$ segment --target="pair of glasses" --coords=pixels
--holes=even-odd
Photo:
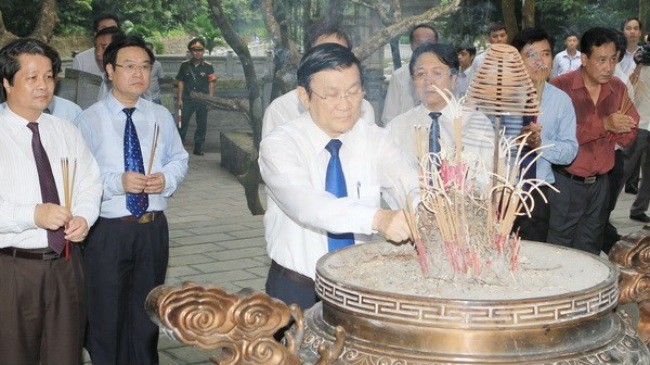
[[[116,67],[120,67],[124,69],[129,73],[133,73],[137,71],[146,72],[150,72],[152,68],[152,64],[143,64],[139,65],[135,64],[126,64],[122,65],[118,64],[115,64]]]
[[[312,90],[312,93],[317,96],[324,101],[330,103],[336,103],[344,100],[348,100],[351,102],[356,102],[362,99],[366,92],[362,89],[358,89],[356,90],[347,92],[341,95],[321,95]]]
[[[202,52],[205,50],[202,48],[191,48],[190,51],[193,52]]]
[[[419,71],[415,71],[413,75],[413,79],[417,81],[422,81],[430,78],[436,80],[442,80],[444,76],[448,76],[452,74],[453,73],[449,72],[446,73],[439,70],[434,70],[430,72],[429,72],[422,70],[417,70]]]

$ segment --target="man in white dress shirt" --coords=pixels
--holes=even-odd
[[[96,36],[99,31],[105,28],[114,27],[119,27],[119,18],[114,14],[101,14],[94,19],[93,26],[93,37],[94,47],[90,48],[79,53],[74,57],[73,62],[72,69],[78,70],[101,76],[103,76],[103,68],[101,64],[101,56],[97,59],[96,54],[97,40]],[[103,52],[104,46],[101,51]]]
[[[261,174],[268,188],[268,208],[264,218],[267,250],[272,262],[266,284],[266,293],[289,303],[296,303],[304,309],[311,307],[316,300],[314,281],[317,259],[339,246],[334,236],[347,236],[345,245],[366,240],[375,232],[390,240],[400,242],[409,239],[410,233],[403,212],[396,206],[391,210],[380,208],[380,191],[390,194],[392,202],[406,203],[406,194],[417,189],[416,171],[404,162],[404,156],[385,131],[376,125],[370,125],[360,120],[361,102],[364,96],[360,62],[349,49],[338,44],[326,43],[313,48],[301,60],[298,72],[298,96],[308,111],[295,120],[277,128],[261,142],[259,162]],[[334,193],[330,188],[332,182],[345,193]],[[335,170],[339,172],[338,179],[331,175]]]
[[[419,102],[415,93],[414,87],[409,70],[409,65],[406,64],[394,71],[390,80],[386,95],[381,119],[384,126],[395,117],[414,107]],[[427,24],[417,24],[411,31],[409,35],[410,45],[412,52],[422,44],[427,43],[434,43],[438,42],[438,34],[434,27]]]
[[[305,107],[298,98],[297,88],[279,97],[272,101],[266,109],[263,117],[262,138],[270,134],[275,128],[288,122],[296,118],[308,110]],[[325,43],[337,43],[352,50],[352,41],[348,34],[336,23],[327,20],[316,23],[310,28],[309,37],[310,48]],[[365,98],[362,102],[361,117],[366,123],[375,124],[375,116],[373,107]]]
[[[3,130],[0,134],[0,235],[0,296],[0,364],[47,364],[80,365],[86,321],[83,274],[79,249],[75,243],[83,241],[98,215],[102,186],[98,167],[81,134],[72,123],[42,112],[50,103],[55,87],[55,71],[60,65],[60,59],[55,50],[38,40],[23,38],[10,43],[0,50],[0,75],[8,103],[0,111],[0,120]],[[71,167],[66,175],[61,160],[67,158]]]
[[[445,44],[424,44],[415,50],[409,63],[410,71],[413,77],[416,92],[420,104],[390,121],[386,127],[388,131],[407,156],[409,163],[414,165],[418,163],[416,136],[415,131],[416,126],[428,127],[434,123],[439,123],[440,129],[439,137],[441,145],[453,146],[455,133],[452,108],[434,88],[453,91],[458,71],[459,61],[454,48]],[[477,112],[464,112],[463,117],[463,136],[464,152],[470,153],[475,157],[480,157],[486,168],[491,171],[493,130],[492,124],[486,116]],[[437,113],[437,120],[433,120],[432,113]],[[424,150],[428,150],[428,146],[421,146]]]
[[[552,71],[550,77],[554,77],[579,69],[582,63],[581,56],[581,52],[577,50],[579,43],[579,35],[575,32],[569,32],[566,36],[564,42],[566,49],[560,52],[554,57]]]

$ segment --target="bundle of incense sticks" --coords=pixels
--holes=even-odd
[[[641,68],[638,64],[637,66],[632,74],[629,79],[629,83],[625,86],[631,85],[634,92],[635,98],[638,93],[646,92],[640,85],[639,80],[639,76]],[[633,104],[633,101],[627,92],[623,97],[623,99],[619,111],[622,114],[627,114],[627,113]]]
[[[62,158],[61,161],[63,178],[64,200],[64,207],[71,211],[72,211],[72,200],[74,189],[74,182],[76,177],[77,161],[75,158],[72,162],[72,175],[70,169],[70,160],[67,158]],[[70,242],[66,239],[65,248],[65,257],[68,261],[70,257]]]
[[[158,123],[154,124],[154,129],[152,142],[150,156],[147,171],[147,175],[150,175],[151,173],[152,168],[156,151],[158,138],[159,138],[160,128]]]

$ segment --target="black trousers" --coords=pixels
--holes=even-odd
[[[184,141],[188,129],[191,116],[196,112],[196,119],[197,127],[194,136],[194,144],[200,146],[205,142],[207,129],[207,121],[208,109],[206,105],[192,100],[188,98],[189,99],[184,99],[182,113],[182,122],[179,131],[182,141]]]
[[[303,311],[308,309],[314,305],[318,300],[315,290],[313,285],[308,285],[303,282],[291,279],[291,275],[287,275],[289,270],[279,265],[272,265],[269,271],[265,287],[266,293],[272,297],[284,301],[287,305],[294,304],[298,304]],[[293,275],[299,275],[295,273]]]
[[[84,252],[88,301],[88,331],[86,345],[91,357],[93,365],[145,365],[158,364],[158,327],[153,323],[145,312],[144,305],[146,297],[153,288],[164,283],[169,253],[169,237],[167,220],[164,214],[160,214],[154,221],[144,224],[113,219],[100,218],[89,235]]]
[[[548,242],[585,251],[598,255],[603,245],[603,235],[608,216],[609,188],[609,180],[607,175],[601,176],[593,183],[589,184],[571,179],[555,171],[555,187],[559,190],[559,194],[549,189],[548,197],[550,205],[550,214]]]
[[[534,202],[534,208],[531,212],[531,216],[523,215],[516,218],[513,228],[515,230],[519,229],[519,235],[521,239],[542,242],[547,242],[548,231],[549,227],[550,208],[549,205],[537,191],[533,191],[532,194]],[[544,196],[548,196],[548,187],[544,186],[539,188]]]
[[[78,245],[72,244],[70,261],[63,258],[48,261],[19,258],[0,254],[0,364],[13,365],[37,365],[41,364],[72,365],[80,365],[86,321],[84,286],[81,258]]]

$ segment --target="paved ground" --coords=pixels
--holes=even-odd
[[[237,291],[246,287],[262,291],[270,262],[265,253],[262,216],[251,216],[246,206],[243,189],[232,175],[219,167],[220,155],[215,152],[208,152],[204,157],[190,156],[190,170],[184,183],[177,193],[171,198],[168,214],[171,232],[170,263],[166,282],[173,283],[189,280],[201,283],[216,284],[229,291]],[[161,365],[183,365],[210,364],[208,352],[182,346],[162,336],[159,344]],[[639,229],[641,225],[628,219],[629,207],[634,196],[622,193],[617,209],[613,214],[613,222],[623,234]]]

